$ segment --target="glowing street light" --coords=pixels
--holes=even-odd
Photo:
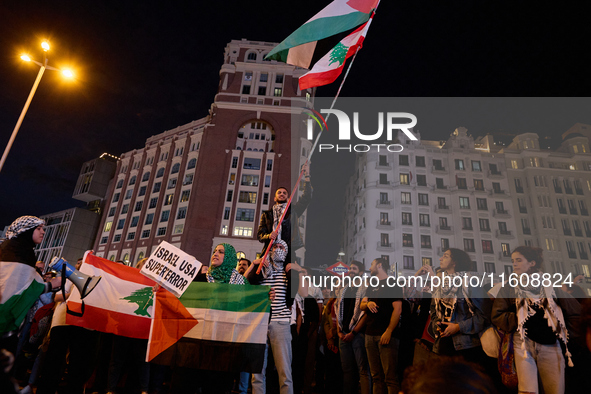
[[[0,160],[0,171],[1,171],[5,162],[9,152],[19,130],[26,113],[38,86],[44,73],[45,69],[61,71],[63,75],[69,78],[73,78],[73,73],[69,70],[60,70],[54,67],[49,66],[48,63],[47,52],[50,48],[49,44],[44,41],[41,45],[44,51],[44,59],[43,63],[32,60],[28,55],[22,55],[21,59],[28,62],[32,62],[40,66],[40,70],[29,95],[22,111],[1,159]]]

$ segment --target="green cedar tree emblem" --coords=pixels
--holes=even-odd
[[[122,298],[122,300],[126,300],[131,303],[135,303],[138,305],[138,309],[133,312],[137,315],[151,317],[147,310],[151,306],[153,305],[153,296],[152,287],[146,287],[133,292],[130,296]]]
[[[330,54],[330,60],[329,65],[331,65],[335,62],[339,62],[339,66],[342,65],[345,60],[349,47],[345,46],[340,41],[333,49]]]

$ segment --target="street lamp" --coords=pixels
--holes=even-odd
[[[48,43],[45,41],[40,45],[43,49],[44,59],[43,63],[32,60],[28,55],[22,55],[21,58],[25,61],[32,62],[40,66],[40,70],[29,95],[22,111],[8,143],[0,160],[0,172],[2,169],[5,161],[21,125],[25,115],[43,75],[46,68],[47,69],[61,71],[63,75],[69,78],[73,77],[71,70],[60,70],[54,67],[49,66],[48,63],[47,52],[50,48]]]

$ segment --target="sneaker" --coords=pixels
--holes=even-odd
[[[19,394],[31,394],[33,393],[32,389],[30,385],[26,385],[22,390],[20,390]]]

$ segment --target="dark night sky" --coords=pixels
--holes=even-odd
[[[73,1],[21,1],[0,5],[0,144],[4,150],[39,68],[18,58],[25,49],[37,60],[41,58],[40,39],[47,38],[51,41],[50,64],[57,67],[69,63],[74,65],[78,78],[74,83],[63,82],[57,72],[47,71],[36,94],[0,176],[0,226],[8,225],[16,217],[26,214],[40,215],[80,205],[71,195],[82,163],[107,152],[117,155],[143,145],[146,138],[205,116],[215,95],[225,44],[234,38],[279,42],[327,4],[329,0],[288,2],[266,1]],[[588,64],[583,58],[588,51],[588,31],[587,10],[551,2],[480,1],[476,2],[402,1],[383,0],[341,94],[345,97],[459,97],[482,96],[575,97],[589,94]],[[442,125],[440,130],[418,127],[424,138],[443,139],[458,125]],[[584,119],[564,119],[565,128],[539,132],[558,135],[577,121],[590,122]],[[338,88],[336,84],[318,90],[318,96],[331,96]]]

